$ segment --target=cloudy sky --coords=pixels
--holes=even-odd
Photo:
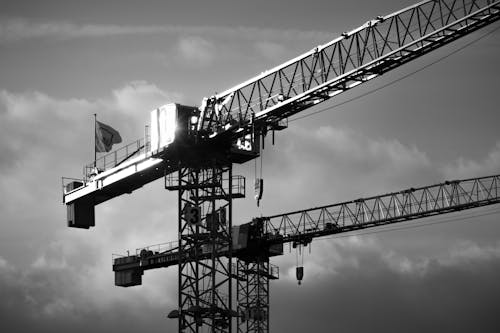
[[[176,194],[165,191],[160,181],[96,207],[96,228],[88,230],[67,229],[61,191],[61,176],[80,177],[82,166],[93,159],[93,114],[120,131],[126,143],[141,137],[151,109],[171,101],[198,106],[202,98],[226,89],[360,25],[375,16],[389,13],[411,4],[413,0],[205,1],[49,1],[0,0],[0,267],[0,323],[4,332],[54,332],[60,330],[103,332],[174,331],[177,325],[165,316],[177,303],[176,268],[145,272],[142,287],[114,288],[110,254],[176,239]],[[268,143],[262,159],[265,190],[260,209],[250,197],[236,202],[235,223],[247,222],[252,216],[273,214],[459,178],[500,173],[500,115],[495,97],[499,87],[500,31],[497,23],[308,112],[343,103],[337,107],[290,123],[290,128],[278,134],[274,148]],[[305,278],[300,287],[295,280],[296,253],[291,252],[273,261],[281,268],[280,279],[271,284],[271,329],[275,332],[394,332],[398,331],[497,332],[500,291],[500,240],[499,207],[492,207],[411,223],[444,222],[432,226],[314,241],[304,258]],[[255,170],[252,164],[235,167],[251,183]],[[357,99],[383,85],[387,87]]]

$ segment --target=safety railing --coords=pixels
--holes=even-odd
[[[171,252],[178,249],[178,241],[170,241],[172,242],[163,243],[152,245],[149,246],[136,249],[136,255],[138,256],[147,255],[160,254],[164,253]]]
[[[100,157],[93,162],[88,164],[83,167],[83,181],[86,183],[92,180],[97,174],[118,166],[132,158],[148,152],[150,151],[150,134],[146,126],[146,136],[108,153]]]

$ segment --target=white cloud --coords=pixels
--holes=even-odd
[[[258,52],[263,56],[269,59],[275,60],[279,60],[285,56],[289,56],[289,55],[286,48],[285,48],[283,44],[275,42],[265,41],[259,41],[255,43],[255,46]]]
[[[450,248],[448,256],[441,260],[440,260],[443,264],[448,265],[463,265],[467,263],[481,261],[485,261],[500,258],[500,241],[492,245],[484,245],[482,246],[470,240],[460,241]]]
[[[0,242],[0,253],[6,253],[4,259],[16,252],[16,261],[25,265],[34,262],[35,267],[49,266],[55,268],[63,268],[67,263],[66,258],[74,249],[73,245],[67,243],[50,245],[47,239],[54,239],[57,230],[65,229],[65,208],[61,203],[61,176],[82,177],[82,167],[93,160],[93,113],[97,112],[101,120],[118,129],[122,135],[125,144],[142,137],[144,133],[144,125],[149,122],[149,112],[154,107],[152,103],[164,104],[168,101],[169,96],[178,96],[178,94],[166,92],[154,85],[144,82],[132,82],[114,91],[106,97],[96,100],[74,99],[58,99],[39,92],[15,93],[0,90],[0,190],[2,218],[0,220],[2,234],[17,238],[17,242]],[[145,207],[152,218],[142,212],[138,214],[125,214],[115,209],[102,210],[100,205],[97,209],[99,215],[112,220],[122,220],[121,225],[129,227],[136,240],[147,239],[151,230],[142,228],[135,222],[145,218],[154,223],[160,223],[155,214],[161,205],[157,205],[154,199],[159,197],[152,195],[148,199],[143,195],[134,196],[135,201],[117,200],[117,207],[123,210],[127,207]],[[113,232],[114,242],[107,243],[103,250],[107,259],[113,251],[125,248],[132,243],[120,243],[125,235],[126,229]],[[50,256],[39,252],[40,248],[53,252]],[[134,243],[133,248],[147,244],[150,240],[144,240],[140,244]],[[31,244],[29,250],[25,248],[24,242]],[[98,219],[98,224],[103,225],[105,220]],[[154,233],[159,238],[163,233]],[[133,233],[134,227],[140,231]],[[159,241],[153,236],[151,240]],[[71,230],[74,234],[80,231]],[[109,225],[117,227],[117,223]],[[118,235],[122,235],[122,239],[118,239]]]
[[[330,126],[322,126],[313,132],[313,136],[316,140],[319,146],[337,155],[357,161],[364,161],[371,164],[392,165],[397,169],[412,167],[426,167],[430,166],[430,162],[425,153],[418,150],[416,146],[406,146],[394,139],[377,139],[369,138],[359,133],[346,129],[334,128]]]
[[[12,93],[4,90],[0,91],[0,125],[1,133],[0,152],[2,156],[0,166],[6,163],[10,165],[21,158],[26,161],[31,154],[36,154],[40,158],[54,158],[57,151],[66,151],[74,156],[74,151],[70,147],[88,147],[91,152],[91,135],[93,120],[93,113],[97,113],[99,118],[104,122],[108,122],[119,130],[126,144],[143,136],[143,126],[149,122],[149,112],[154,108],[173,101],[182,101],[182,96],[177,93],[165,92],[155,85],[144,81],[133,81],[113,91],[111,96],[96,100],[72,99],[56,99],[40,92]],[[83,154],[83,148],[78,154]],[[58,158],[68,157],[63,155]]]
[[[143,124],[149,121],[150,109],[173,100],[179,101],[182,97],[176,93],[167,92],[155,85],[144,81],[134,81],[114,90],[107,96],[97,100],[75,99],[58,99],[40,92],[15,93],[0,90],[0,198],[2,235],[15,235],[16,243],[1,241],[0,251],[9,250],[5,256],[0,257],[0,289],[4,303],[37,319],[61,317],[73,320],[109,310],[117,303],[125,303],[132,298],[137,301],[130,312],[140,313],[139,308],[152,308],[175,304],[171,296],[176,280],[170,277],[171,283],[163,283],[165,275],[151,274],[145,286],[133,289],[114,288],[111,267],[111,253],[172,239],[176,233],[169,234],[164,222],[174,219],[175,209],[164,209],[164,200],[171,198],[162,188],[160,196],[150,187],[141,190],[133,199],[126,197],[117,198],[112,206],[104,204],[97,207],[97,230],[76,230],[65,227],[65,207],[61,204],[60,177],[64,175],[79,177],[82,165],[92,159],[92,114],[97,111],[101,119],[119,129],[126,141],[139,138],[143,133]],[[10,310],[0,305],[0,316]]]
[[[305,129],[298,127],[290,127],[284,135],[278,138],[277,148],[266,148],[264,155],[264,175],[265,181],[264,206],[270,208],[266,203],[269,198],[273,198],[272,207],[281,207],[280,211],[293,210],[300,206],[304,208],[379,194],[429,182],[427,175],[435,173],[433,166],[427,155],[415,146],[407,146],[394,139],[378,138],[374,139],[352,130],[327,126],[316,129]],[[288,194],[285,199],[281,194],[285,192]],[[274,210],[266,214],[277,212]]]
[[[443,168],[443,172],[448,179],[477,177],[497,174],[500,173],[500,142],[497,142],[496,146],[492,149],[484,159],[478,161],[461,157],[458,160],[451,164],[447,165]]]
[[[216,56],[216,50],[215,45],[211,42],[201,37],[195,36],[186,37],[180,38],[177,45],[177,49],[181,60],[191,65],[198,66],[206,66],[212,63]]]
[[[157,25],[145,26],[94,24],[78,24],[66,21],[47,21],[43,22],[31,20],[23,18],[7,18],[0,21],[0,43],[8,43],[41,38],[49,38],[63,40],[79,38],[100,37],[106,37],[122,35],[155,35],[168,34],[196,36],[201,35],[224,38],[234,38],[259,41],[260,40],[274,39],[281,40],[298,40],[321,41],[325,42],[333,38],[332,34],[328,32],[314,31],[303,31],[291,29],[285,30],[251,27],[193,26]]]
[[[156,34],[164,32],[174,31],[178,30],[174,27],[148,26],[124,26],[114,25],[86,24],[82,25],[63,21],[57,21],[39,22],[21,18],[14,19],[5,19],[0,22],[0,42],[12,42],[40,38],[53,38],[63,40],[86,37],[101,37],[119,35]]]
[[[417,274],[421,276],[426,273],[428,266],[431,261],[429,258],[410,258],[391,250],[385,252],[380,254],[383,262],[386,264],[389,269],[397,273],[402,274]]]
[[[396,273],[422,277],[431,272],[437,267],[457,267],[464,269],[475,263],[480,263],[498,259],[500,258],[500,243],[492,245],[485,245],[481,246],[470,240],[461,240],[453,242],[448,249],[442,253],[436,253],[431,257],[417,257],[411,258],[398,253],[394,251],[380,251],[381,259],[386,263],[388,267]]]
[[[296,281],[296,274],[295,270],[296,266],[304,265],[304,279],[308,281],[307,283],[314,283],[328,279],[333,279],[341,276],[347,271],[353,270],[355,271],[368,269],[364,263],[366,257],[381,256],[381,245],[375,237],[351,235],[347,237],[332,239],[326,238],[314,240],[311,244],[306,247],[301,248],[299,255],[298,249],[292,249],[290,256],[286,253],[284,257],[276,258],[280,268],[285,273],[279,278],[289,281]]]
[[[1,270],[5,270],[9,269],[9,265],[7,261],[2,257],[0,255],[0,268]]]
[[[403,278],[410,277],[414,279],[424,280],[431,274],[442,271],[455,269],[468,270],[500,259],[500,242],[480,244],[471,240],[447,240],[448,246],[440,250],[425,254],[425,241],[411,240],[402,246],[390,246],[382,241],[383,239],[373,235],[365,235],[359,236],[354,235],[345,237],[331,239],[325,238],[314,240],[310,246],[301,249],[301,254],[295,249],[291,249],[291,253],[274,259],[273,263],[278,264],[282,273],[280,279],[291,282],[296,281],[295,267],[304,265],[304,282],[315,284],[327,280],[343,279],[351,274],[376,275],[389,273]],[[409,253],[407,247],[412,249]]]
[[[48,303],[44,305],[42,309],[42,313],[46,316],[50,317],[55,318],[62,316],[67,316],[73,314],[75,310],[75,306],[72,303],[65,299],[60,298],[56,298]]]
[[[115,109],[132,116],[137,116],[137,114],[149,114],[149,111],[162,105],[173,102],[178,102],[182,103],[182,96],[178,93],[166,92],[155,85],[142,80],[140,81],[132,81],[117,89],[112,91],[113,98],[108,103],[110,109]]]

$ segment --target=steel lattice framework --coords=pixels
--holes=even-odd
[[[178,173],[178,178],[169,177],[167,189],[178,190],[179,195],[178,208],[179,214],[178,265],[179,269],[178,282],[178,311],[171,317],[178,317],[179,323],[179,331],[186,332],[200,332],[203,326],[210,328],[211,332],[231,332],[231,318],[234,314],[232,307],[232,256],[231,227],[233,189],[232,180],[232,167],[219,164],[215,160],[209,167],[180,167]]]
[[[500,202],[500,175],[486,177],[449,181],[440,184],[418,188],[411,188],[403,191],[320,207],[267,217],[263,218],[265,224],[264,228],[267,235],[280,235],[279,242],[296,242],[306,244],[310,242],[312,238],[410,220],[498,203]]]
[[[424,1],[392,14],[378,17],[326,44],[321,45],[302,55],[241,84],[205,100],[202,106],[202,121],[198,124],[201,134],[213,135],[231,128],[238,130],[253,122],[260,123],[267,128],[272,128],[281,120],[363,83],[495,21],[500,18],[500,1],[488,0],[430,0]]]
[[[265,333],[269,332],[269,299],[270,295],[269,290],[269,279],[279,279],[279,271],[277,266],[270,264],[268,258],[264,260],[260,259],[254,262],[246,262],[238,259],[237,299],[238,311],[239,315],[238,320],[238,333]]]

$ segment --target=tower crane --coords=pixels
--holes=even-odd
[[[257,217],[248,222],[232,227],[232,256],[237,258],[236,268],[233,272],[237,286],[238,332],[268,332],[269,312],[269,280],[279,279],[279,268],[269,263],[269,258],[283,254],[283,245],[290,242],[293,247],[308,246],[315,238],[415,220],[500,203],[500,174],[486,177],[447,181],[438,184],[405,190],[318,207],[264,217]],[[141,285],[144,271],[152,269],[177,265],[179,261],[196,261],[194,249],[181,255],[177,241],[137,249],[133,255],[117,256],[112,260],[116,286],[127,287]],[[211,256],[211,248],[202,245],[197,255],[207,259]],[[299,266],[297,277],[300,281],[303,271]],[[178,317],[178,311],[170,312],[170,317]],[[224,257],[228,253],[221,253]]]
[[[233,228],[232,199],[245,197],[245,178],[232,173],[233,163],[244,163],[259,157],[265,136],[287,128],[289,117],[347,91],[492,23],[500,19],[500,0],[426,0],[385,16],[378,16],[352,31],[345,32],[335,39],[223,92],[203,99],[199,108],[172,103],[151,111],[151,131],[144,138],[110,153],[84,167],[82,179],[63,179],[63,202],[67,207],[68,227],[87,228],[95,226],[95,206],[123,194],[131,192],[159,178],[164,178],[166,189],[178,192],[178,243],[168,251],[141,250],[139,254],[115,259],[116,285],[129,286],[139,284],[144,270],[174,264],[178,265],[178,308],[168,315],[177,319],[179,332],[199,332],[206,328],[213,332],[233,332],[233,318],[238,318],[238,331],[268,332],[268,280],[277,277],[277,271],[269,263],[269,257],[281,254],[283,243],[290,242],[298,246],[306,246],[315,237],[485,205],[498,202],[498,176],[444,183],[436,186],[410,190],[316,209],[259,219]],[[259,200],[262,193],[262,180],[256,180],[256,196]],[[311,218],[311,212],[319,213],[318,221]],[[468,191],[462,185],[469,182],[473,184]],[[296,222],[291,216],[301,216]],[[232,306],[236,295],[237,307]]]

